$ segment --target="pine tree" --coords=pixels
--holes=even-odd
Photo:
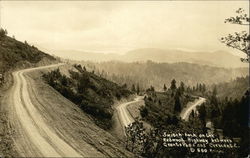
[[[206,92],[206,85],[204,83],[202,86],[202,92]]]
[[[136,91],[139,96],[140,90],[139,83],[138,85],[137,83]]]
[[[175,95],[175,100],[174,111],[176,112],[180,112],[181,110],[181,104],[179,95],[177,95],[179,94]]]
[[[197,82],[196,87],[196,91],[200,90],[199,89],[199,84]]]
[[[202,106],[199,106],[198,110],[199,114],[199,119],[203,122],[201,123],[205,124],[206,116],[206,107],[204,105],[200,105]]]
[[[195,116],[194,110],[192,110],[190,116],[192,118],[196,117]]]
[[[175,90],[176,88],[176,82],[174,78],[171,82],[171,88],[170,86],[171,90]]]
[[[132,90],[132,92],[136,92],[136,89],[134,84],[132,84],[131,92]]]
[[[126,89],[127,88],[127,84],[125,82],[125,85],[124,83],[122,87]]]
[[[213,96],[217,96],[217,88],[218,87],[214,86],[212,93]]]
[[[150,90],[154,92],[155,90],[153,86],[152,87],[151,85]]]
[[[202,92],[202,84],[200,82],[199,87],[199,91]]]
[[[181,82],[180,85],[180,90],[182,94],[185,90],[185,86],[183,82]]]
[[[165,84],[164,83],[163,89],[166,93],[167,89],[167,88]]]

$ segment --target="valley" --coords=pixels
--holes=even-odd
[[[123,54],[118,53],[97,53],[62,49],[60,56],[48,54],[27,41],[21,42],[9,36],[7,30],[0,28],[0,157],[203,157],[204,153],[198,152],[194,153],[188,145],[171,146],[163,145],[166,139],[165,134],[186,133],[190,135],[204,135],[208,133],[217,138],[227,139],[236,144],[237,148],[225,149],[221,152],[208,152],[206,156],[211,157],[228,157],[232,156],[241,157],[247,155],[249,140],[245,138],[249,132],[249,65],[241,61],[238,56],[226,51],[199,51],[190,52],[177,49],[145,48],[134,49]],[[209,145],[199,144],[204,150],[211,149]],[[199,146],[192,144],[196,151],[200,151]]]

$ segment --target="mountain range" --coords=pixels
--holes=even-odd
[[[180,62],[185,62],[211,66],[222,67],[232,68],[239,67],[247,67],[248,65],[240,61],[240,57],[234,55],[228,52],[224,51],[206,52],[207,51],[201,52],[191,52],[180,50],[173,50],[150,48],[145,48],[141,49],[138,49],[130,51],[124,54],[106,53],[96,53],[84,52],[80,51],[68,50],[60,51],[61,57],[76,60],[88,60],[97,62],[104,61],[109,61],[114,60],[126,62],[144,61],[151,60],[155,62],[173,63]]]

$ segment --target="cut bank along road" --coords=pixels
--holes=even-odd
[[[143,99],[143,96],[139,96],[137,97],[136,97],[134,101],[127,102],[119,105],[117,108],[119,118],[123,127],[127,127],[130,124],[134,122],[134,119],[133,118],[128,111],[127,108],[128,105],[139,102]]]
[[[14,80],[13,99],[14,108],[17,118],[21,125],[23,129],[25,134],[29,138],[28,142],[38,150],[33,153],[44,157],[81,157],[85,155],[80,155],[77,151],[61,138],[57,134],[53,129],[53,128],[46,124],[33,103],[32,103],[30,95],[28,91],[28,84],[25,78],[24,73],[35,70],[45,69],[55,67],[62,65],[63,64],[58,64],[54,65],[40,67],[27,69],[18,71],[13,73]]]

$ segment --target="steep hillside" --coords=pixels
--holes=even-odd
[[[114,104],[114,100],[119,100],[123,97],[127,97],[132,93],[124,87],[121,87],[114,83],[105,79],[94,74],[94,72],[87,72],[84,66],[83,68],[79,65],[75,65],[75,69],[78,71],[69,71],[69,76],[62,74],[59,69],[50,72],[43,75],[48,84],[54,88],[64,96],[80,107],[84,111],[92,116],[95,121],[95,123],[104,129],[110,129],[112,126],[112,122],[111,122],[113,114],[113,110],[112,105]]]
[[[39,50],[34,46],[29,45],[27,42],[23,43],[17,40],[6,35],[1,35],[0,38],[0,73],[3,73],[11,69],[29,67],[29,66],[33,66],[36,64],[48,64],[54,62],[55,62],[55,58]]]
[[[24,70],[20,71],[26,74],[22,76],[24,84],[22,84],[22,88],[12,88],[3,100],[2,105],[7,105],[9,109],[7,125],[3,130],[9,133],[8,139],[14,141],[13,146],[10,146],[6,139],[2,139],[1,126],[0,127],[0,134],[1,138],[0,149],[0,155],[5,157],[9,155],[13,157],[50,157],[54,156],[46,151],[55,151],[56,157],[74,157],[71,152],[79,154],[75,157],[92,157],[134,157],[132,153],[128,152],[124,147],[123,142],[104,130],[95,125],[92,118],[84,112],[76,105],[64,97],[49,85],[44,82],[42,75],[42,73],[51,71],[54,67],[43,69],[39,69],[28,72]],[[24,103],[16,104],[16,100],[23,100]],[[19,91],[23,94],[21,95],[12,92],[14,91]],[[41,142],[48,142],[44,145],[40,146]],[[24,109],[20,112],[19,107]],[[13,151],[5,152],[9,150],[15,150]],[[26,118],[25,122],[21,121]],[[29,100],[29,104],[25,101]],[[15,82],[14,86],[18,85]],[[33,134],[36,134],[35,138]]]
[[[85,65],[91,69],[95,70],[97,74],[99,74],[105,78],[106,78],[122,85],[126,83],[130,88],[132,84],[139,83],[140,87],[144,88],[144,89],[149,87],[152,85],[158,90],[162,90],[164,84],[169,85],[171,80],[174,79],[178,82],[185,81],[187,85],[194,86],[198,83],[204,83],[207,85],[223,82],[229,81],[238,77],[244,76],[248,75],[248,68],[238,68],[230,69],[215,67],[208,66],[196,64],[184,63],[156,63],[151,61],[145,62],[126,63],[122,62],[115,62],[109,61],[111,62],[102,62],[98,63],[86,62],[82,62],[83,65]]]

